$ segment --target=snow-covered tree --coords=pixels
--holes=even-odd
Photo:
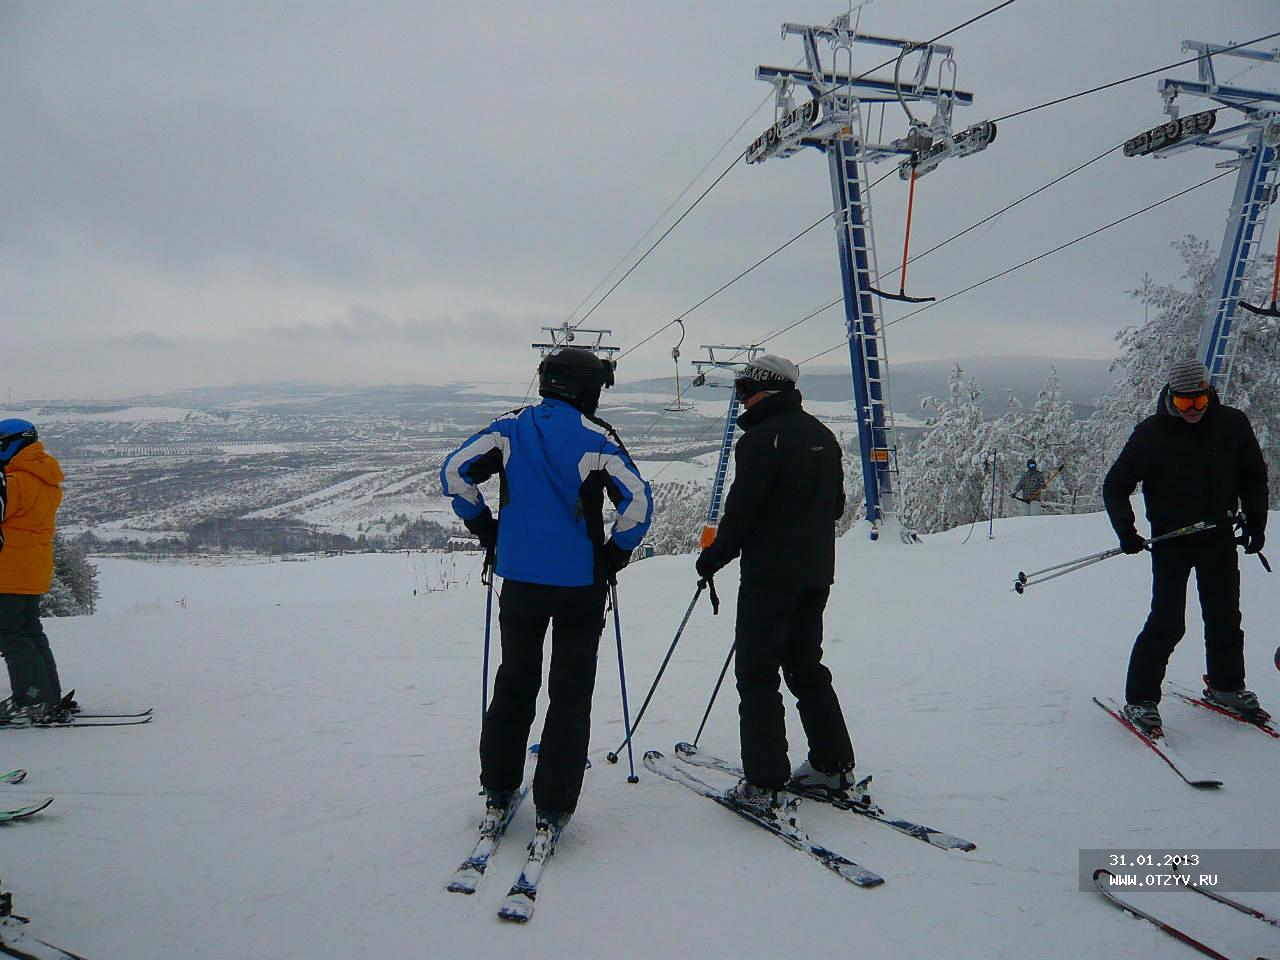
[[[992,426],[991,442],[1005,464],[1005,470],[1016,478],[1028,460],[1035,460],[1049,482],[1040,499],[1046,512],[1071,512],[1079,506],[1082,493],[1087,494],[1093,486],[1092,455],[1086,448],[1084,433],[1071,403],[1061,398],[1062,382],[1056,368],[1052,368],[1031,410],[1027,411],[1010,395],[1008,411]],[[1008,491],[998,491],[997,495],[1007,495]]]
[[[82,548],[57,534],[54,538],[54,577],[50,589],[41,599],[41,615],[54,617],[65,616],[75,616],[93,613],[99,593],[96,567],[90,564]]]
[[[956,365],[948,381],[948,398],[926,397],[921,406],[927,411],[926,431],[915,449],[903,458],[902,471],[904,483],[902,517],[905,526],[923,533],[934,532],[974,521],[985,516],[989,499],[989,467],[993,436],[991,423],[985,417],[981,401],[982,393],[975,380]]]
[[[1183,285],[1155,285],[1148,276],[1134,296],[1146,305],[1150,316],[1142,325],[1127,327],[1116,335],[1121,351],[1111,368],[1119,375],[1086,428],[1090,447],[1095,451],[1098,467],[1095,489],[1136,423],[1153,413],[1156,399],[1166,381],[1170,363],[1195,354],[1211,297],[1218,295],[1213,284],[1217,253],[1207,242],[1187,235],[1173,244],[1184,261]],[[1273,478],[1280,467],[1280,327],[1274,318],[1260,317],[1242,310],[1237,313],[1233,329],[1235,356],[1224,400],[1249,414]],[[1254,264],[1244,288],[1244,298],[1255,303],[1269,303],[1274,257],[1263,256]]]

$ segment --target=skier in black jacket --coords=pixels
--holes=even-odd
[[[1167,662],[1185,630],[1186,587],[1191,570],[1195,570],[1203,618],[1206,649],[1206,699],[1251,719],[1262,712],[1255,694],[1246,690],[1236,545],[1228,516],[1242,510],[1246,532],[1245,553],[1258,553],[1263,546],[1268,504],[1268,473],[1253,428],[1244,412],[1221,403],[1198,359],[1175,362],[1157,404],[1157,412],[1138,424],[1103,483],[1104,506],[1126,554],[1137,554],[1149,546],[1137,532],[1129,497],[1141,482],[1152,537],[1202,521],[1223,519],[1221,527],[1151,545],[1153,578],[1151,612],[1133,647],[1127,674],[1125,716],[1147,732],[1161,729],[1158,705]]]
[[[799,369],[787,359],[763,354],[740,371],[734,386],[747,411],[737,421],[745,432],[735,449],[735,475],[714,542],[702,552],[695,566],[700,577],[709,578],[740,554],[741,570],[736,627],[736,669],[744,779],[729,795],[737,801],[766,809],[777,806],[776,791],[791,781],[837,793],[850,787],[855,755],[829,671],[821,662],[822,618],[834,578],[835,524],[845,508],[841,451],[837,439],[820,421],[804,411],[796,385]],[[793,775],[788,761],[784,707],[780,691],[779,670],[796,699],[809,747],[808,759]]]

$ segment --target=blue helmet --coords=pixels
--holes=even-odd
[[[0,420],[0,465],[8,464],[19,451],[33,443],[39,438],[36,427],[29,421],[17,418]]]

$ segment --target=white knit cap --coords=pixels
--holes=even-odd
[[[739,373],[738,378],[754,381],[763,385],[771,382],[778,382],[781,388],[781,380],[793,385],[798,381],[800,373],[798,366],[791,361],[776,355],[764,354],[755,358]]]
[[[1170,391],[1174,393],[1196,393],[1204,388],[1204,384],[1209,381],[1208,373],[1203,363],[1197,359],[1181,359],[1176,361],[1170,366],[1168,381]]]

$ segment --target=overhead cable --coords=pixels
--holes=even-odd
[[[1195,63],[1200,59],[1199,55],[1113,81],[1029,107],[995,118],[992,122],[999,123],[1034,112],[1156,74],[1184,65]],[[1216,54],[1229,52],[1236,49],[1280,37],[1280,30],[1245,42],[1225,46],[1220,50],[1215,50]]]
[[[1047,251],[986,278],[885,324],[886,327],[910,318],[986,284],[1039,261],[1172,201],[1234,173],[1233,169],[1227,170],[1133,212]],[[847,345],[847,339],[799,363],[804,364],[833,352]]]

